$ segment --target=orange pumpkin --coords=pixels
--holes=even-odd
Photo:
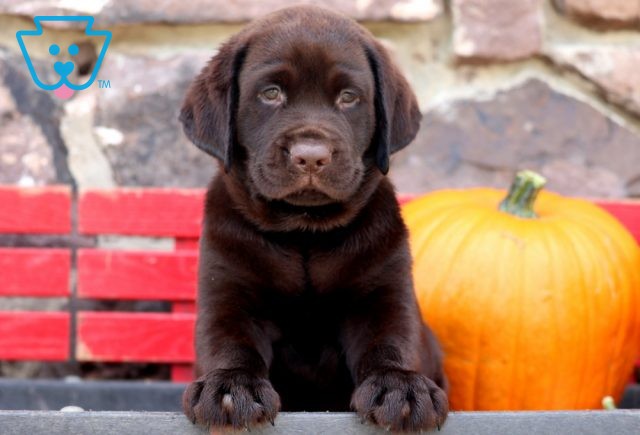
[[[529,171],[519,173],[506,199],[503,191],[487,188],[437,191],[410,202],[403,207],[403,214],[410,231],[416,293],[423,317],[433,329],[442,344],[445,356],[445,371],[450,379],[450,408],[458,410],[571,409],[600,408],[602,397],[610,395],[619,400],[640,348],[640,248],[624,227],[604,210],[589,202],[540,191],[544,182],[543,178]]]

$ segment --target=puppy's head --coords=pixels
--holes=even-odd
[[[368,31],[350,19],[320,8],[307,6],[284,9],[255,22],[229,40],[196,79],[188,92],[180,117],[187,135],[197,146],[220,160],[228,173],[243,180],[255,198],[305,208],[348,202],[376,172],[387,174],[390,154],[406,146],[415,136],[419,127],[420,115],[414,94],[383,48]]]

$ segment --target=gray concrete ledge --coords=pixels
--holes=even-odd
[[[86,410],[99,411],[138,411],[177,412],[181,411],[181,396],[187,384],[156,381],[151,382],[133,381],[72,381],[41,379],[0,379],[0,410],[26,410],[41,411],[58,410],[66,406],[78,406]]]
[[[640,433],[640,410],[618,410],[612,411],[538,412],[468,412],[452,413],[439,434],[446,435],[462,434],[483,435],[505,434],[514,435],[601,435],[636,435]],[[207,434],[205,430],[194,427],[181,413],[96,412],[12,411],[0,411],[0,435],[35,435],[39,434],[90,435],[113,434],[152,435]],[[275,426],[251,430],[251,435],[295,434],[300,435],[323,434],[329,435],[386,434],[390,432],[361,424],[354,414],[346,413],[283,413],[277,418]]]

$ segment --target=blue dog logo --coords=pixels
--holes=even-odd
[[[95,80],[111,40],[111,32],[104,30],[93,30],[94,18],[90,16],[34,16],[35,30],[21,30],[16,33],[17,40],[32,78],[36,85],[45,90],[53,90],[55,95],[64,99],[69,98],[77,91],[83,90],[92,85]],[[76,67],[72,61],[62,62],[60,55],[64,56],[64,49],[72,59],[79,54],[79,48],[76,44],[72,44],[67,47],[61,47],[56,44],[49,45],[49,53],[54,58],[53,69],[60,78],[57,82],[50,84],[45,83],[37,74],[25,44],[26,38],[41,36],[43,32],[42,23],[47,21],[58,22],[85,22],[85,35],[98,41],[102,40],[98,58],[88,80],[80,84],[75,84],[70,81],[69,77]]]

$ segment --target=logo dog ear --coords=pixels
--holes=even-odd
[[[236,147],[236,114],[238,105],[239,91],[238,79],[247,50],[247,45],[232,39],[221,47],[218,54],[210,60],[208,64],[190,86],[183,104],[179,118],[182,123],[185,134],[197,147],[222,161],[224,165],[225,171],[229,171],[233,160],[233,152]]]
[[[372,142],[375,152],[377,166],[384,175],[388,172],[390,155],[408,145],[415,137],[418,131],[421,119],[421,115],[415,95],[408,83],[398,68],[394,65],[384,47],[376,41],[372,41],[365,49],[370,67],[374,76],[375,86],[375,106],[376,126]]]

